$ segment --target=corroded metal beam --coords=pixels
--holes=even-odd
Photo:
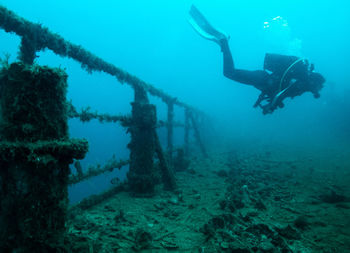
[[[45,27],[40,24],[33,23],[15,14],[15,13],[0,5],[0,28],[4,29],[7,32],[12,32],[25,39],[25,45],[28,45],[28,41],[32,42],[30,49],[22,43],[20,59],[30,61],[33,59],[33,50],[38,51],[49,49],[58,55],[65,57],[71,58],[81,63],[82,68],[90,73],[93,71],[101,71],[116,77],[120,83],[126,83],[134,87],[141,87],[152,95],[160,98],[167,103],[172,101],[177,105],[181,107],[187,108],[196,113],[201,113],[200,111],[184,103],[177,100],[177,98],[172,97],[161,90],[131,74],[107,62],[88,51],[83,48],[82,46],[74,44],[66,40],[61,36],[50,31]]]

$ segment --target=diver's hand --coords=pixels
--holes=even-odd
[[[261,106],[264,115],[268,114],[272,114],[273,112],[276,108],[276,106],[273,106],[272,103],[269,103],[263,106]],[[280,106],[282,107],[285,105]]]
[[[270,114],[274,111],[270,109],[272,108],[268,107],[264,106],[266,107],[262,108],[263,109],[263,113],[264,115],[269,114]]]
[[[317,99],[320,98],[320,93],[318,92],[313,92],[314,99],[315,98]]]

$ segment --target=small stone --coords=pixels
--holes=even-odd
[[[188,173],[193,175],[197,173],[196,172],[194,169],[188,169],[187,171]]]
[[[264,241],[260,243],[259,247],[262,253],[263,252],[267,252],[265,253],[273,252],[274,248],[274,245],[268,240],[264,240]]]
[[[222,170],[217,171],[216,174],[220,177],[228,177],[228,175],[227,171],[222,169]]]
[[[175,242],[163,241],[162,240],[161,244],[163,248],[170,249],[170,250],[177,249],[178,247],[178,246]]]
[[[228,243],[223,241],[223,242],[220,243],[221,248],[224,249],[228,249],[229,248],[229,244]]]
[[[281,228],[276,228],[279,234],[285,238],[293,240],[298,240],[302,237],[301,236],[298,231],[291,226],[289,225],[285,226],[287,227]]]
[[[190,209],[194,209],[195,207],[195,205],[193,204],[189,204],[188,207]]]
[[[195,194],[194,197],[195,199],[199,200],[201,197],[202,196],[198,193],[199,194]]]
[[[157,210],[163,210],[164,209],[164,205],[163,205],[159,203],[155,203],[154,206]]]
[[[304,216],[299,216],[294,222],[294,226],[302,230],[305,230],[309,225],[309,223],[306,217]]]
[[[168,202],[172,204],[177,205],[179,202],[178,198],[176,197],[172,197]]]

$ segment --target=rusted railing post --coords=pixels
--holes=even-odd
[[[82,159],[87,151],[88,147],[87,142],[82,140],[70,140],[68,136],[66,101],[67,76],[62,70],[23,64],[24,63],[14,63],[0,70],[0,116],[1,120],[0,133],[0,252],[65,252],[66,217],[68,202],[68,176],[70,172],[69,164],[73,162],[73,158]]]
[[[157,134],[155,130],[154,132],[155,140],[155,145],[156,151],[159,161],[161,171],[162,179],[164,185],[164,189],[169,190],[174,190],[176,187],[176,183],[174,173],[170,166],[169,165],[163,153],[159,139]]]
[[[208,155],[206,151],[205,147],[200,137],[200,134],[197,123],[192,113],[189,113],[189,117],[191,121],[194,132],[194,135],[197,142],[203,155],[206,157],[208,157]]]
[[[188,108],[185,108],[185,120],[184,137],[184,147],[185,155],[188,156],[189,154],[189,137],[190,125],[190,121],[189,116],[190,118],[190,113]]]
[[[19,56],[19,60],[26,64],[30,64],[29,65],[33,64],[36,57],[36,52],[37,50],[35,44],[36,46],[35,40],[33,39],[28,38],[28,36],[24,36],[21,38],[21,42]]]
[[[132,105],[132,116],[131,125],[128,127],[131,134],[131,141],[128,146],[130,150],[130,165],[128,175],[129,184],[132,192],[135,194],[152,194],[154,191],[154,187],[156,184],[156,173],[153,159],[155,152],[154,132],[156,127],[157,118],[156,120],[156,107],[149,103],[146,91],[140,86],[134,86],[135,95],[135,99]]]
[[[167,149],[168,157],[170,162],[172,161],[173,149],[173,129],[174,111],[174,104],[171,100],[171,102],[167,103],[168,108],[167,119],[167,145],[168,143]]]

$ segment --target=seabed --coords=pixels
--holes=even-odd
[[[240,151],[234,148],[229,152],[221,152],[213,153],[206,159],[199,157],[192,159],[190,165],[186,170],[176,173],[178,187],[175,192],[159,190],[155,196],[150,198],[136,198],[125,192],[121,192],[110,199],[86,211],[77,212],[75,217],[69,221],[69,232],[76,245],[72,252],[226,252],[350,252],[350,205],[349,201],[350,163],[346,154],[328,150],[313,156],[301,153],[297,157],[294,152],[287,153],[286,148],[275,150],[267,151]]]

